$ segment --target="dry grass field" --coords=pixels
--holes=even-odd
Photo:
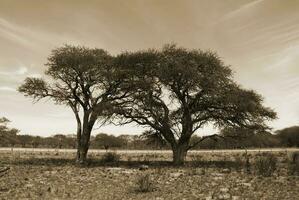
[[[89,155],[90,163],[87,167],[81,167],[74,165],[75,152],[63,150],[17,150],[1,149],[0,154],[0,199],[109,199],[113,200],[124,199],[154,199],[158,200],[169,199],[269,199],[288,199],[292,200],[299,199],[299,160],[293,160],[296,149],[288,150],[274,150],[269,152],[259,151],[208,151],[194,151],[189,153],[184,167],[171,167],[171,153],[160,151],[149,152],[135,151],[123,151],[106,153],[102,151],[91,151]]]

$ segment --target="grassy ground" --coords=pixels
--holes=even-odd
[[[90,154],[90,164],[86,167],[75,167],[73,159],[75,155],[73,152],[19,152],[1,151],[0,156],[0,169],[6,169],[5,173],[0,171],[0,199],[116,199],[212,199],[289,199],[293,200],[299,197],[299,185],[298,168],[290,168],[290,157],[286,151],[276,151],[271,153],[277,161],[272,175],[263,175],[259,173],[257,161],[261,158],[267,158],[269,153],[251,152],[247,154],[243,152],[193,152],[188,155],[186,165],[182,167],[171,167],[171,154],[165,153],[159,153],[142,155],[138,153],[104,156],[106,154],[95,152]],[[141,165],[147,165],[148,169],[139,170]]]

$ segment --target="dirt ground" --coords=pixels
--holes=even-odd
[[[159,162],[159,160],[166,161],[170,159],[164,155],[137,155],[129,157],[124,155],[118,160],[112,163],[93,162],[90,166],[84,167],[74,166],[72,158],[73,154],[60,154],[54,153],[48,154],[39,152],[21,153],[0,152],[0,169],[6,169],[5,172],[0,173],[0,199],[108,199],[106,200],[131,199],[137,200],[146,199],[160,200],[173,199],[270,199],[287,199],[294,200],[299,199],[299,176],[289,176],[286,169],[287,161],[287,152],[281,152],[275,153],[278,159],[278,165],[274,174],[269,177],[264,177],[256,174],[252,166],[250,172],[247,172],[240,161],[244,155],[240,154],[236,155],[221,153],[212,153],[193,156],[189,155],[187,165],[183,167],[173,167],[167,162]],[[146,174],[149,174],[149,180],[150,184],[148,192],[139,192],[138,180]],[[95,154],[90,156],[94,160],[98,159],[102,155]],[[253,163],[255,156],[253,153],[250,157]],[[141,165],[146,166],[144,170],[139,169]]]

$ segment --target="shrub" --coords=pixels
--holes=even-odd
[[[288,154],[288,163],[287,167],[288,171],[288,175],[299,175],[299,153],[297,150],[296,152],[292,152]]]
[[[131,156],[127,156],[127,165],[130,167],[134,166],[134,164],[133,160]]]
[[[200,155],[190,155],[191,161],[191,166],[194,167],[200,167],[201,166],[203,161],[202,160],[202,156]]]
[[[234,157],[235,163],[235,167],[236,171],[240,172],[243,166],[244,166],[244,162],[242,160],[239,155],[237,155]]]
[[[254,164],[255,166],[255,168],[258,174],[263,176],[268,177],[272,175],[276,169],[277,162],[277,158],[274,155],[270,154],[265,154],[257,158]]]
[[[153,191],[153,183],[149,174],[142,174],[137,177],[137,181],[136,183],[137,187],[137,191],[140,192],[149,192]]]
[[[246,148],[245,153],[242,154],[242,155],[244,158],[245,159],[244,163],[243,167],[244,165],[244,169],[245,173],[250,174],[251,174],[251,166],[250,159],[251,155],[249,154],[248,153]]]
[[[287,154],[289,162],[294,163],[299,163],[299,151],[295,151],[293,152],[288,152]]]
[[[297,175],[298,177],[299,173],[299,165],[298,161],[297,163],[294,163],[288,162],[288,166],[287,169],[288,175],[292,176]]]
[[[102,162],[107,163],[115,163],[119,162],[120,158],[120,155],[119,155],[114,152],[109,152],[105,153],[102,157]]]

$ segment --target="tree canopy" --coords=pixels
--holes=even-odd
[[[161,49],[157,50],[153,49],[134,52],[124,52],[114,57],[102,49],[91,49],[83,47],[65,46],[54,49],[48,59],[46,75],[52,79],[45,80],[38,78],[27,78],[24,83],[19,87],[19,91],[31,97],[37,101],[44,98],[50,98],[58,104],[64,104],[71,107],[75,115],[77,123],[77,134],[78,148],[77,159],[84,162],[88,150],[91,130],[98,119],[110,119],[110,122],[117,122],[123,124],[134,122],[140,125],[149,127],[161,141],[168,141],[173,151],[174,164],[183,164],[187,151],[191,148],[190,141],[193,134],[206,125],[211,124],[218,128],[229,127],[235,127],[259,130],[267,130],[266,120],[276,119],[276,113],[270,108],[263,106],[263,97],[252,90],[244,89],[233,80],[233,73],[229,66],[225,65],[218,55],[212,51],[192,50],[178,47],[174,45],[166,45]]]
[[[6,144],[11,144],[9,145],[15,146],[13,145],[17,142],[16,140],[17,134],[19,131],[19,130],[14,128],[10,128],[9,129],[8,124],[11,121],[4,117],[3,117],[1,118],[0,119],[0,136],[1,140],[0,141],[0,145],[2,146]]]
[[[25,95],[31,97],[37,101],[44,98],[49,98],[58,104],[63,104],[69,106],[75,115],[77,123],[77,134],[78,150],[77,159],[81,162],[85,161],[89,145],[90,135],[95,122],[103,116],[108,117],[103,114],[108,102],[121,98],[126,95],[119,87],[123,83],[122,78],[123,74],[114,67],[113,62],[113,57],[107,52],[101,49],[92,49],[84,47],[67,45],[53,50],[48,59],[46,74],[48,78],[47,80],[39,78],[26,78],[23,84],[19,87],[19,91]]]
[[[216,127],[242,127],[258,129],[267,129],[265,121],[276,118],[276,113],[271,109],[262,105],[263,101],[262,97],[253,90],[248,90],[243,88],[234,81],[231,69],[225,65],[218,55],[211,51],[191,50],[180,48],[174,45],[167,45],[161,50],[152,50],[133,52],[127,52],[122,54],[117,57],[117,64],[129,71],[131,77],[133,77],[131,83],[134,87],[135,92],[126,98],[119,101],[115,104],[114,115],[123,123],[135,122],[140,125],[145,125],[157,131],[172,147],[174,154],[174,162],[178,164],[182,163],[188,149],[190,148],[189,143],[191,136],[199,129],[208,124],[212,124]]]
[[[286,129],[278,130],[276,133],[277,135],[280,139],[283,145],[290,147],[299,147],[299,126],[291,126],[293,127],[284,128]]]

